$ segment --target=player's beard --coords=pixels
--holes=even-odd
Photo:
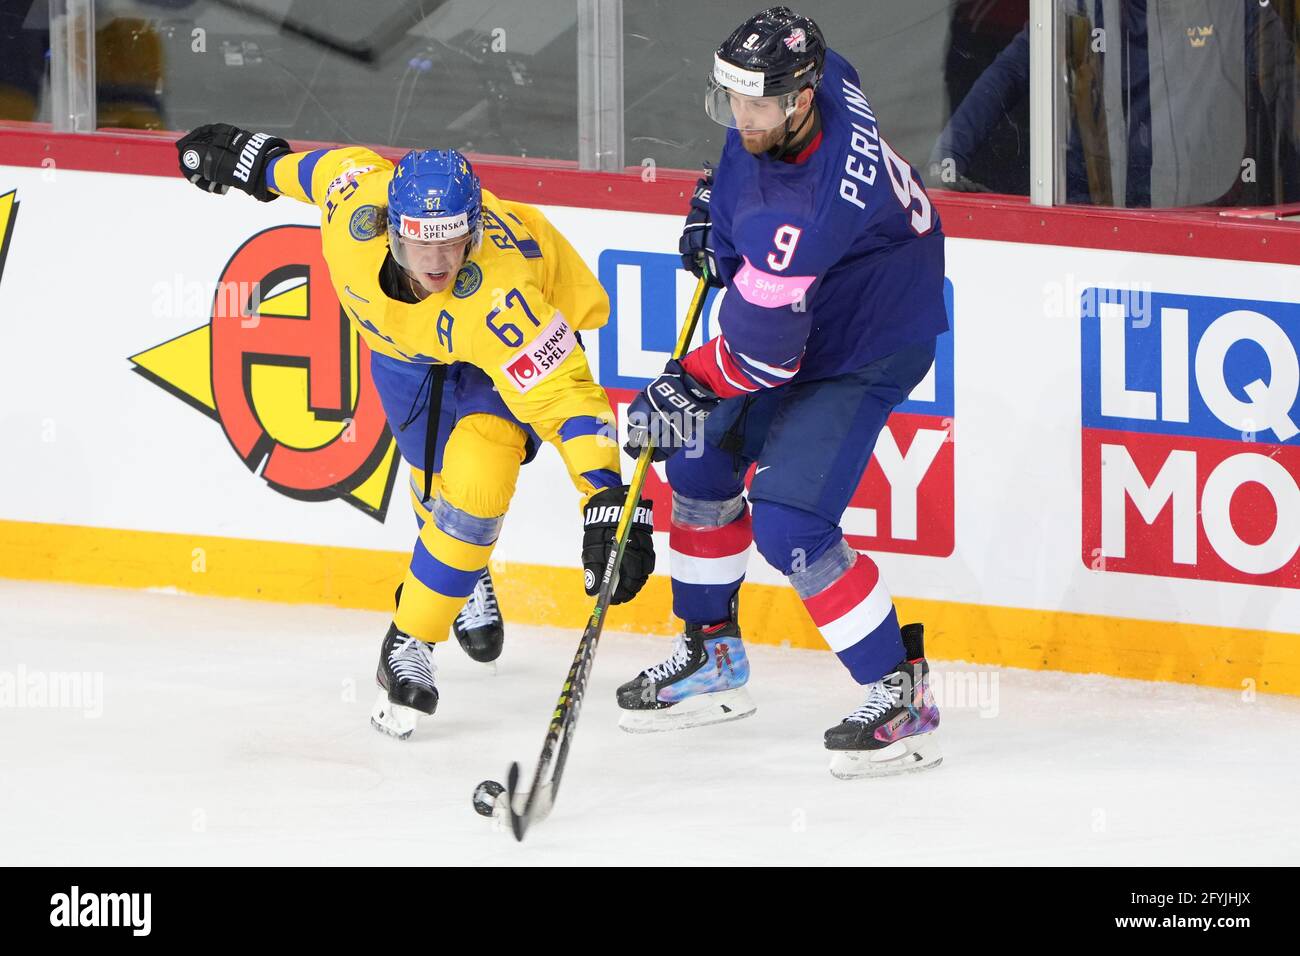
[[[774,129],[759,133],[741,132],[741,143],[746,151],[752,155],[761,155],[776,146],[785,134],[785,126],[783,124]]]

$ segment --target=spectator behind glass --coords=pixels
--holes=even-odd
[[[156,30],[148,20],[135,16],[114,16],[112,3],[96,4],[97,24],[95,48],[97,91],[97,118],[99,126],[139,129],[164,129],[162,104],[163,72],[162,46]],[[35,121],[45,118],[41,101],[47,77],[50,38],[47,0],[5,0],[0,8],[0,120]],[[194,0],[152,0],[148,5],[163,11],[189,7]]]
[[[973,122],[965,121],[966,129],[977,127],[983,131],[977,140],[950,144],[948,153],[940,153],[938,143],[931,157],[931,182],[938,188],[984,191],[1021,195],[1029,194],[1029,116],[1027,90],[1027,59],[1024,77],[995,80],[999,70],[1016,67],[1003,53],[1028,21],[1029,0],[961,0],[953,5],[944,70],[950,117],[959,104],[971,111],[988,111]],[[1007,100],[996,92],[971,95],[973,88],[980,84],[1012,91]],[[943,168],[940,161],[950,155],[955,161]],[[963,130],[948,127],[953,134],[961,135]]]
[[[34,121],[38,119],[40,108],[40,98],[46,71],[46,53],[48,46],[48,16],[45,11],[45,1],[41,0],[38,9],[40,29],[33,29],[28,17],[35,0],[6,0],[0,7],[0,120]]]
[[[1198,205],[1267,205],[1300,200],[1300,167],[1296,53],[1286,25],[1272,4],[1261,6],[1257,0],[1069,0],[1064,6],[1070,123],[1066,159],[1066,191],[1069,204],[1174,207]],[[930,157],[935,187],[980,190],[979,183],[952,179],[951,171],[963,178],[990,129],[1008,106],[1027,98],[1029,55],[1027,25],[977,82],[941,134]]]

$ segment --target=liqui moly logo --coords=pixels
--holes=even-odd
[[[1087,289],[1082,298],[1082,418],[1083,560],[1091,569],[1300,588],[1300,360],[1300,304],[1108,289]]]
[[[935,361],[925,377],[893,412],[879,436],[871,460],[842,520],[849,545],[862,549],[940,556],[952,555],[955,543],[954,506],[956,429],[954,387],[954,331],[937,337]],[[697,280],[682,269],[678,255],[608,248],[599,256],[598,275],[611,300],[610,320],[599,337],[600,381],[610,394],[625,429],[625,408],[662,370],[676,342],[678,318],[685,313]],[[655,501],[656,530],[667,530],[672,509],[664,466],[656,463],[647,480],[646,495]],[[726,295],[740,294],[735,287],[727,291],[711,290],[705,300],[695,346],[716,336],[719,311]],[[955,328],[953,285],[945,278],[944,295],[950,323]]]
[[[943,557],[953,554],[955,543],[955,454],[957,435],[954,387],[954,292],[951,280],[944,279],[944,296],[951,329],[937,338],[934,364],[905,401],[896,406],[878,437],[871,460],[842,520],[846,541],[856,549],[919,554]]]

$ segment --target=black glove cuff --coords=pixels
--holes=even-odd
[[[266,170],[274,158],[292,152],[292,148],[288,142],[278,137],[272,137],[265,141],[261,155],[254,171],[255,178],[253,182],[251,192],[254,197],[262,202],[268,202],[279,198],[280,194],[272,191],[266,182]]]

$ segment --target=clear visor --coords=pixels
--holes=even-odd
[[[421,276],[437,281],[456,273],[466,261],[474,237],[470,235],[440,242],[415,240],[390,231],[390,248],[395,261],[410,274],[417,277]]]
[[[795,91],[775,96],[752,96],[739,93],[720,84],[715,77],[709,76],[705,101],[706,112],[715,123],[744,132],[765,132],[778,128],[793,114],[799,91]]]

